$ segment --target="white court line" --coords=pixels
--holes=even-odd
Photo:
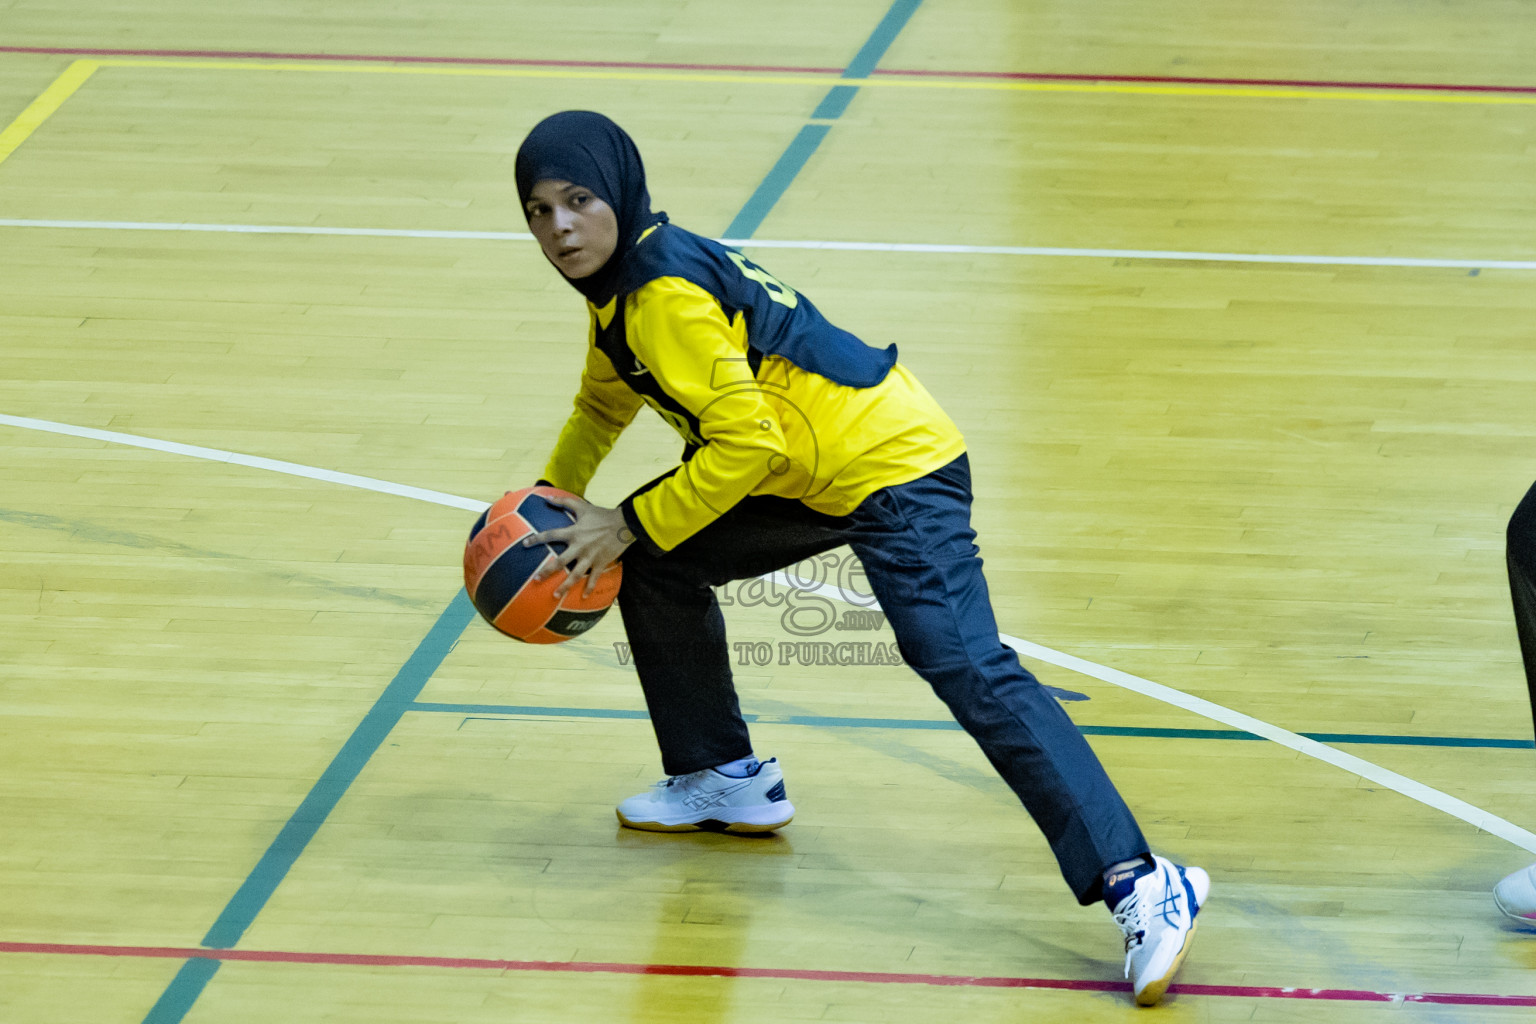
[[[488,507],[487,503],[432,490],[283,461],[149,438],[94,428],[78,426],[0,413],[0,424],[23,428],[120,444],[213,461],[239,465],[394,495],[477,512]]]
[[[1083,248],[1006,246],[974,246],[945,244],[812,241],[739,240],[721,239],[726,244],[740,247],[950,254],[1086,257],[1139,260],[1163,260],[1271,264],[1293,264],[1427,268],[1536,270],[1536,260],[1522,261],[1271,254],[1255,254],[1195,251],[1101,249]]]
[[[1138,260],[1166,260],[1264,264],[1422,268],[1536,270],[1536,260],[1494,260],[1238,253],[1190,251],[1011,246],[981,246],[950,244],[744,239],[719,239],[725,244],[743,248],[979,255],[1080,257]],[[283,234],[507,241],[532,241],[531,234],[520,232],[468,231],[149,222],[0,219],[0,227],[111,230],[204,232],[250,234]]]
[[[142,222],[4,219],[0,217],[0,227],[109,230],[254,234],[313,235],[512,241],[533,241],[532,234],[512,232],[353,228],[295,225],[267,225],[211,224],[184,222]]]
[[[1536,835],[1475,806],[1361,758],[1226,707],[1137,676],[1002,633],[1002,641],[1023,655],[1136,692],[1276,743],[1354,774],[1460,819],[1536,854]],[[869,595],[845,590],[835,584],[805,580],[780,570],[770,575],[774,582],[809,593],[821,595],[862,608],[879,608],[878,603]]]
[[[1536,834],[1457,798],[1365,760],[1229,708],[1152,681],[1001,633],[1001,639],[1021,654],[1115,685],[1266,739],[1359,776],[1461,820],[1532,853],[1536,853]],[[116,432],[0,413],[0,424],[21,428],[96,440],[249,467],[405,497],[473,512],[488,508],[487,502],[382,480],[276,460]],[[779,583],[864,608],[877,607],[871,598],[825,583],[812,583],[777,571],[768,577]]]

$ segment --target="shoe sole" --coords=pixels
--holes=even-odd
[[[1536,916],[1526,916],[1506,904],[1500,897],[1497,891],[1494,892],[1494,901],[1496,906],[1505,917],[1529,929],[1536,928]]]
[[[682,832],[705,831],[739,834],[761,834],[775,831],[789,824],[794,816],[794,808],[788,807],[786,816],[770,822],[727,821],[713,818],[673,823],[643,820],[633,820],[616,811],[617,818],[623,827],[644,831],[677,833]]]
[[[1192,924],[1185,936],[1185,940],[1166,973],[1135,996],[1135,1002],[1139,1005],[1145,1007],[1155,1006],[1160,1002],[1170,985],[1173,978],[1179,969],[1192,943],[1193,938],[1198,928],[1198,917]]]

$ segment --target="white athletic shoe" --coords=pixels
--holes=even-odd
[[[661,780],[647,792],[625,799],[616,809],[621,825],[640,830],[676,832],[702,830],[748,833],[771,832],[789,823],[796,810],[788,800],[782,772],[775,758],[759,764],[753,774],[744,778],[731,777],[711,769]]]
[[[1154,870],[1138,879],[1132,892],[1113,908],[1114,920],[1124,933],[1126,953],[1126,975],[1131,979],[1136,1001],[1141,1006],[1152,1006],[1160,1001],[1189,949],[1196,926],[1196,916],[1205,902],[1210,886],[1209,875],[1199,867],[1182,867],[1156,855]]]
[[[1494,889],[1494,900],[1499,909],[1508,917],[1530,927],[1536,927],[1536,863],[1505,877]]]

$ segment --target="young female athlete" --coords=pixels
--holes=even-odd
[[[593,571],[622,558],[621,612],[669,779],[617,806],[624,826],[652,830],[771,831],[794,816],[779,764],[757,762],[734,692],[724,622],[711,587],[770,572],[845,543],[858,555],[907,663],[928,681],[1019,797],[1048,838],[1067,882],[1083,905],[1103,899],[1125,933],[1126,965],[1138,1003],[1157,1003],[1185,954],[1210,883],[1205,871],[1152,856],[1132,815],[1074,724],[999,637],[969,519],[971,495],[965,442],[955,426],[890,348],[875,349],[825,320],[808,299],[732,249],[679,228],[651,208],[641,158],[629,135],[601,114],[577,111],[552,115],[534,128],[516,155],[516,182],[528,223],[549,262],[586,298],[591,318],[590,343],[574,409],[543,473],[547,482],[578,495],[642,403],[657,411],[686,441],[681,464],[610,509],[567,498],[576,523],[529,538],[527,544],[563,541],[569,585],[591,585]]]

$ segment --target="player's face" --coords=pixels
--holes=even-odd
[[[531,190],[525,208],[530,229],[548,258],[567,278],[576,279],[587,277],[601,269],[615,251],[618,238],[617,220],[612,208],[586,188],[564,180],[546,179],[538,182]]]

